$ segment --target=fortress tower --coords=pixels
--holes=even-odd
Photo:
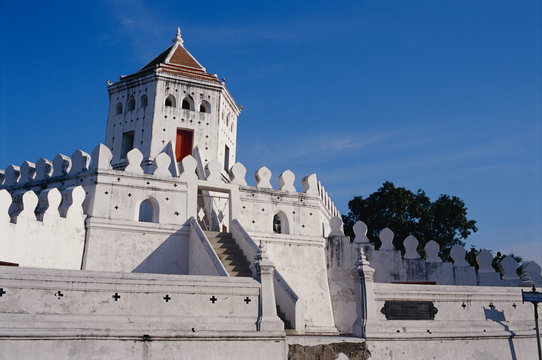
[[[109,85],[108,91],[110,100],[105,143],[113,152],[112,164],[115,169],[124,167],[127,152],[134,148],[138,148],[144,156],[143,165],[148,165],[161,152],[175,152],[176,161],[180,162],[186,155],[193,155],[204,166],[213,159],[219,160],[226,171],[235,163],[237,119],[240,113],[240,109],[226,88],[224,81],[219,81],[216,75],[207,73],[206,69],[185,49],[179,28],[172,45],[133,75],[121,76],[119,81]]]

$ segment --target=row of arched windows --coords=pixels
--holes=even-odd
[[[143,222],[152,222],[156,223],[159,222],[159,205],[155,198],[151,196],[141,202],[139,208],[138,217],[138,221]],[[289,234],[289,222],[286,214],[282,211],[278,211],[273,217],[273,221],[272,228],[274,233],[283,234]]]
[[[195,110],[194,104],[195,102],[191,96],[187,95],[181,102],[181,108],[188,110]],[[211,107],[209,102],[203,99],[199,106],[199,112],[206,113],[211,113]],[[177,107],[176,100],[174,96],[170,94],[165,98],[164,105],[167,107]]]
[[[130,96],[126,104],[126,111],[132,111],[136,109],[136,101],[134,97],[135,96]],[[148,99],[147,95],[142,95],[140,99],[140,108],[145,108],[148,104]],[[116,114],[122,114],[123,112],[123,106],[121,102],[116,103]]]

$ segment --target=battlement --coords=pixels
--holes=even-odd
[[[493,256],[489,250],[482,250],[477,256],[478,269],[468,263],[465,258],[466,250],[463,246],[455,245],[451,250],[451,255],[453,262],[444,262],[439,255],[440,249],[439,244],[432,240],[425,245],[422,253],[418,252],[418,240],[411,235],[404,239],[403,244],[406,252],[402,255],[400,250],[393,248],[394,232],[387,227],[381,231],[379,237],[381,244],[378,251],[367,237],[367,225],[359,220],[353,227],[355,235],[352,246],[362,245],[370,265],[374,270],[374,281],[380,283],[428,283],[444,285],[515,286],[542,286],[541,269],[537,263],[532,261],[525,262],[521,277],[516,274],[519,265],[514,258],[507,256],[500,263],[502,275],[492,267]],[[340,236],[340,222],[336,218],[331,220],[332,232]],[[335,243],[335,239],[330,239],[330,243]]]
[[[55,188],[45,190],[38,195],[32,190],[17,192],[12,196],[7,190],[0,190],[0,259],[25,266],[71,269],[79,269],[81,265],[85,235],[84,216],[82,209],[82,204],[85,198],[85,192],[81,186],[64,188],[62,192]]]

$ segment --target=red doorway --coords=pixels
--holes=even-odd
[[[187,156],[192,154],[193,138],[193,131],[191,130],[177,129],[176,143],[175,150],[175,154],[177,162],[181,162],[183,158]]]

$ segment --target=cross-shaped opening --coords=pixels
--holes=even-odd
[[[213,295],[209,300],[214,304],[218,299]]]
[[[55,297],[56,295],[58,298],[59,299],[64,296],[61,291],[57,291],[57,293],[55,293]]]
[[[171,301],[171,298],[167,293],[166,296],[163,298],[167,303],[170,299]]]
[[[116,293],[112,296],[116,302],[117,300],[118,302],[118,300],[121,296],[117,293]]]
[[[0,288],[0,297],[4,296],[2,295],[7,293],[6,292],[3,288]]]
[[[247,296],[244,300],[245,303],[248,304],[250,303],[251,299]]]

